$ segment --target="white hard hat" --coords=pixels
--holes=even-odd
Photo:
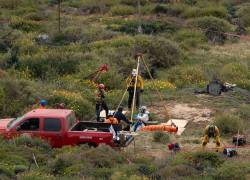
[[[138,75],[137,74],[137,70],[135,69],[133,69],[131,74],[134,76]]]
[[[147,107],[145,106],[141,106],[139,110],[141,112],[145,112],[147,109]]]

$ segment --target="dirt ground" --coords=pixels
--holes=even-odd
[[[202,104],[195,103],[191,104],[183,103],[178,103],[173,101],[171,102],[159,102],[148,107],[149,111],[155,115],[156,120],[160,119],[160,122],[167,122],[166,113],[164,105],[165,105],[168,112],[169,117],[175,119],[183,119],[188,121],[186,129],[182,135],[180,136],[174,134],[170,134],[170,142],[178,142],[181,146],[183,151],[198,151],[202,150],[201,144],[202,142],[203,130],[206,125],[214,119],[215,110],[206,107]],[[151,156],[157,159],[159,159],[170,156],[174,156],[174,154],[168,150],[167,144],[157,143],[153,141],[153,132],[138,132],[135,138],[135,142],[129,146],[129,147],[125,150],[135,154],[138,153],[142,153],[147,156]],[[216,151],[215,146],[215,142],[214,144],[212,139],[207,146],[206,151]],[[223,145],[231,145],[230,138],[222,140]],[[221,148],[220,151],[224,151]]]
[[[161,103],[153,104],[152,106],[148,107],[149,111],[150,112],[155,114],[158,119],[163,120],[161,119],[166,119],[166,111],[164,106],[166,106],[167,111],[168,110],[167,114],[169,115],[169,118],[176,119],[181,119],[196,122],[210,122],[214,113],[214,111],[208,108],[201,107],[203,106],[199,104],[191,104],[172,102],[167,102],[169,103],[163,102],[159,102]]]

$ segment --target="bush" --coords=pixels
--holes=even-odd
[[[158,37],[160,38],[152,38],[148,48],[147,49],[148,54],[150,61],[153,66],[159,67],[168,68],[175,65],[180,63],[181,61],[181,51],[177,44],[172,41],[162,38]],[[144,49],[143,46],[142,49]]]
[[[166,5],[164,4],[160,4],[156,6],[154,10],[155,13],[162,13],[172,16],[178,16],[182,13],[184,12],[185,8],[188,8],[183,4],[177,4],[169,5],[171,4]]]
[[[2,180],[2,178],[5,179],[5,178],[8,179],[13,179],[14,177],[14,173],[10,168],[9,170],[6,166],[0,165],[0,176]]]
[[[17,6],[19,6],[22,2],[23,1],[17,0],[8,1],[4,0],[0,0],[0,7],[2,8],[13,9]]]
[[[134,7],[126,5],[116,5],[118,6],[113,6],[110,11],[111,11],[112,15],[119,15],[117,16],[129,15],[134,14],[136,11]]]
[[[53,34],[52,39],[53,43],[58,44],[65,44],[74,43],[79,41],[83,39],[83,34],[81,28],[71,27],[69,28],[67,28],[60,33],[56,32],[57,33]]]
[[[196,7],[192,7],[188,8],[187,9],[182,15],[183,17],[190,18],[201,17],[208,16],[212,16],[220,18],[227,18],[227,9],[222,6],[209,6],[211,7],[200,8]]]
[[[250,120],[250,105],[246,104],[244,104],[240,106],[238,112],[237,112],[240,117],[245,120]]]
[[[244,3],[241,7],[240,5],[240,8],[236,11],[236,15],[240,18],[241,23],[246,27],[249,27],[250,25],[250,4],[245,5]]]
[[[168,134],[165,132],[154,132],[153,136],[153,140],[156,142],[163,143],[161,144],[165,144],[169,142],[170,142],[170,138],[169,134]]]
[[[39,31],[41,28],[42,27],[40,23],[35,21],[27,20],[23,19],[19,17],[15,17],[15,16],[11,18],[10,25],[13,29],[16,29],[21,30],[26,32],[35,31]]]
[[[90,148],[86,146],[81,146],[79,147],[64,147],[58,150],[55,158],[49,160],[48,165],[50,172],[56,175],[61,175],[59,176],[65,175],[69,177],[75,176],[88,177],[95,177],[99,175],[103,179],[108,179],[112,174],[112,172],[117,165],[118,164],[122,165],[125,161],[124,157],[119,153],[115,151],[111,148],[107,146],[99,146],[96,148]]]
[[[170,82],[174,84],[178,87],[180,88],[185,87],[195,86],[204,87],[206,83],[206,79],[204,75],[204,73],[201,67],[195,66],[177,66],[179,67],[174,67],[170,69],[168,77],[167,77]]]
[[[138,2],[134,0],[121,0],[121,3],[124,4],[133,6],[137,6]],[[140,0],[140,4],[143,6],[147,4],[149,1],[150,0]]]
[[[17,177],[17,179],[30,180],[56,180],[57,178],[53,176],[52,175],[45,172],[40,171],[36,170],[34,170],[27,172],[18,174]]]
[[[22,137],[18,137],[15,139],[15,143],[20,146],[20,145],[24,145],[29,147],[33,147],[40,148],[46,150],[50,150],[51,148],[48,142],[43,140],[39,138],[33,138],[25,136],[20,136]]]
[[[250,172],[250,165],[249,163],[233,161],[227,161],[229,162],[225,162],[221,167],[219,167],[215,176],[215,180],[241,180],[246,179],[246,174],[249,174]]]
[[[214,43],[220,43],[220,44],[224,43],[227,38],[228,37],[224,34],[223,33],[231,31],[231,25],[226,21],[222,19],[210,16],[205,16],[207,17],[203,17],[192,19],[194,20],[189,21],[189,24],[202,29],[205,31],[205,34],[209,41],[213,42]]]
[[[100,2],[99,0],[83,0],[81,1],[75,1],[73,4],[71,1],[71,5],[80,9],[80,11],[81,11],[87,14],[104,13],[108,12],[108,11],[110,8],[112,6],[118,3],[117,2],[116,0],[104,0]]]
[[[215,124],[219,129],[222,134],[233,134],[238,133],[238,129],[241,133],[243,130],[243,123],[242,119],[237,116],[228,114],[223,114],[215,117]]]
[[[23,165],[17,165],[17,167],[16,165],[14,169],[15,173],[16,174],[21,173],[26,171],[27,169],[28,171],[28,167]]]
[[[78,71],[79,65],[82,55],[81,53],[65,52],[61,52],[63,51],[55,49],[53,50],[48,50],[45,54],[44,52],[35,54],[32,56],[23,56],[20,60],[20,70],[24,70],[28,68],[30,72],[34,78],[47,79],[58,77],[58,75],[63,75],[72,74]]]
[[[200,46],[206,42],[207,40],[207,39],[201,32],[189,30],[181,30],[177,32],[174,39],[178,42],[180,42],[180,46],[184,48],[185,49],[195,48]]]
[[[52,95],[54,95],[49,98],[49,103],[51,103],[53,105],[60,103],[65,103],[66,108],[73,109],[78,117],[82,120],[83,120],[87,121],[91,119],[94,114],[94,104],[91,103],[87,97],[87,94],[86,96],[82,96],[82,94],[78,92],[75,92],[63,90],[54,90],[53,92],[52,90]]]
[[[123,22],[120,24],[114,25],[109,25],[108,29],[109,28],[115,31],[118,31],[123,32],[128,34],[132,34],[134,35],[139,33],[139,29],[138,29],[141,25],[141,33],[146,34],[155,34],[163,32],[173,32],[178,28],[172,24],[167,22],[155,21],[125,21],[127,22]]]
[[[205,170],[209,168],[214,168],[218,167],[224,162],[221,157],[217,154],[213,152],[196,152],[192,154],[192,164],[194,165],[197,170],[201,170],[201,171]]]
[[[243,88],[250,89],[250,72],[248,66],[244,64],[240,63],[230,63],[223,66],[220,72],[220,77],[222,81],[227,82],[236,83],[237,85],[238,86]]]
[[[36,100],[40,98],[38,97],[43,95],[43,88],[37,84],[36,83],[25,80],[17,80],[14,78],[6,77],[0,80],[0,85],[2,88],[2,95],[1,99],[2,103],[1,116],[10,116],[15,117],[20,114],[22,114],[23,110],[28,107],[28,109],[31,104],[35,104]]]
[[[36,21],[40,21],[47,20],[48,19],[48,15],[46,14],[44,13],[46,12],[37,11],[35,12],[31,12],[26,14],[24,17],[26,20]]]

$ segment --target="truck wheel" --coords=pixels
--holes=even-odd
[[[89,148],[90,147],[92,147],[96,148],[97,146],[97,144],[93,143],[88,143]]]

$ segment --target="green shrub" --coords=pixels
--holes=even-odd
[[[28,167],[23,165],[17,165],[17,167],[16,165],[14,169],[15,173],[16,174],[21,173],[26,171],[27,169],[28,171]]]
[[[13,179],[14,177],[14,172],[10,169],[5,166],[1,165],[0,166],[0,174],[1,180],[3,178],[4,180],[4,176],[6,179]]]
[[[76,175],[91,177],[101,176],[102,178],[106,179],[110,177],[114,169],[118,164],[122,165],[125,161],[124,157],[119,153],[107,146],[99,146],[96,148],[90,148],[86,146],[82,146],[78,147],[64,147],[58,150],[55,158],[49,160],[48,166],[51,173],[55,175],[61,175],[59,176],[65,175],[69,177],[76,176]]]
[[[36,21],[43,21],[48,19],[48,14],[47,16],[44,12],[39,11],[35,12],[28,13],[23,17],[27,20]]]
[[[198,174],[197,170],[193,167],[189,165],[183,164],[178,164],[180,165],[170,166],[166,166],[160,170],[160,174],[163,179],[174,179],[178,177],[178,179],[186,179],[186,177],[188,177],[192,176],[196,174]]]
[[[196,152],[192,154],[192,163],[195,167],[197,169],[202,171],[207,169],[210,168],[215,168],[220,166],[224,161],[217,153],[211,152]]]
[[[226,21],[222,19],[210,16],[205,16],[207,17],[203,17],[192,19],[194,20],[189,21],[189,24],[202,29],[205,31],[205,34],[209,41],[213,42],[214,43],[224,43],[227,38],[227,36],[223,33],[231,31],[231,25]]]
[[[187,8],[185,12],[181,15],[184,17],[189,18],[201,17],[208,16],[212,16],[220,18],[227,18],[227,9],[222,6],[209,6],[211,7],[201,8],[195,7]]]
[[[27,109],[31,108],[29,106],[36,103],[36,100],[39,99],[39,96],[42,96],[43,92],[41,86],[33,82],[32,82],[25,80],[18,80],[14,78],[6,77],[0,80],[0,86],[1,86],[4,93],[3,92],[2,99],[2,103],[3,101],[1,112],[1,116],[10,116],[15,117],[18,115],[22,114],[22,113],[27,107]]]
[[[52,175],[48,173],[37,170],[33,170],[28,172],[18,174],[17,177],[17,179],[30,180],[56,180],[57,178]]]
[[[167,78],[168,78],[170,82],[174,84],[178,87],[180,88],[182,87],[186,87],[195,86],[204,87],[206,83],[206,79],[202,68],[198,66],[178,66],[170,69],[168,74],[169,74]]]
[[[173,32],[178,28],[172,24],[167,22],[155,21],[127,21],[123,23],[116,25],[111,25],[107,28],[113,29],[111,30],[117,31],[124,32],[128,34],[132,34],[134,35],[139,33],[139,29],[137,28],[141,27],[141,33],[146,34],[155,34],[163,32]]]
[[[156,37],[158,38],[153,38],[151,39],[151,43],[145,48],[142,44],[142,48],[148,54],[150,61],[153,66],[159,67],[168,68],[175,65],[180,63],[181,61],[181,51],[177,44],[172,41],[168,40],[164,38]],[[139,46],[140,48],[140,43]]]
[[[164,4],[160,4],[156,6],[154,10],[155,13],[162,13],[172,16],[178,16],[182,13],[184,12],[185,8],[187,8],[186,5],[182,4],[172,4],[174,5],[166,4],[168,5]]]
[[[74,0],[76,1],[65,2],[65,3],[69,3],[70,6],[79,8],[79,10],[87,14],[104,13],[109,12],[107,11],[111,8],[110,7],[117,4],[117,1],[115,0],[104,0],[100,2],[99,0],[86,0],[78,1]]]
[[[22,2],[21,0],[11,0],[13,1],[0,0],[0,7],[3,8],[9,9],[13,9],[20,5]]]
[[[133,6],[137,6],[138,2],[134,0],[121,0],[121,3],[124,4]],[[140,4],[143,6],[147,4],[149,1],[150,0],[140,0]]]
[[[73,109],[80,120],[84,120],[87,121],[91,119],[93,117],[94,113],[94,104],[90,102],[89,97],[87,96],[91,96],[88,94],[84,94],[85,96],[78,92],[74,92],[60,89],[61,90],[54,90],[51,92],[53,96],[50,96],[49,99],[48,98],[50,104],[54,106],[59,103],[64,103],[66,107],[66,108]],[[94,96],[94,94],[92,94],[93,98]]]
[[[249,174],[250,172],[250,168],[249,163],[233,161],[227,161],[229,162],[225,162],[221,167],[219,167],[215,176],[215,179],[218,180],[242,180],[246,179],[246,174]]]
[[[170,137],[167,133],[163,132],[156,132],[153,134],[153,138],[155,142],[158,142],[164,144],[168,143],[170,141]]]
[[[236,15],[240,18],[241,24],[242,22],[245,27],[249,27],[250,25],[250,4],[245,5],[244,3],[241,7],[240,5],[240,8],[236,11]]]
[[[22,137],[19,137],[15,139],[15,143],[18,145],[24,145],[29,147],[33,147],[40,148],[46,150],[50,150],[51,148],[49,144],[47,144],[49,143],[39,138],[33,138],[24,136],[20,136]]]
[[[35,21],[27,20],[23,19],[19,17],[15,17],[15,16],[11,18],[10,25],[13,29],[16,29],[21,30],[26,32],[35,31],[39,31],[41,28],[42,27],[40,23]]]
[[[117,6],[113,6],[110,11],[111,11],[112,15],[119,15],[117,16],[129,15],[134,14],[136,11],[134,7],[126,5],[115,5]]]
[[[249,81],[250,76],[249,69],[247,65],[240,63],[230,63],[223,66],[220,72],[220,78],[225,82],[229,82],[238,84],[237,85],[237,86],[248,89],[250,89],[250,79]]]
[[[184,2],[189,5],[195,5],[197,2],[197,0],[185,0]]]
[[[176,33],[175,38],[176,41],[182,43],[179,45],[186,49],[188,49],[198,47],[203,44],[207,41],[206,37],[200,32],[196,31],[186,30],[181,30]]]
[[[250,120],[250,105],[246,104],[244,104],[240,106],[238,112],[237,112],[239,116],[243,119],[248,120]]]
[[[90,43],[95,41],[104,40],[108,40],[113,38],[117,36],[117,32],[114,32],[110,30],[104,29],[106,28],[96,25],[85,28],[82,31],[82,37],[81,41],[84,43]]]
[[[93,177],[94,177],[98,179],[110,179],[111,176],[114,170],[110,168],[108,168],[102,167],[104,168],[99,168],[95,169],[92,173],[93,173]]]
[[[59,50],[59,51],[56,49],[52,50],[48,50],[45,54],[45,52],[41,53],[38,53],[32,56],[25,56],[21,57],[20,64],[20,70],[24,70],[28,68],[30,72],[34,78],[47,79],[54,77],[53,78],[57,77],[59,75],[63,75],[72,74],[78,71],[79,65],[82,55],[82,53],[64,52],[63,52]]]
[[[215,125],[218,127],[222,134],[233,134],[238,132],[238,129],[241,133],[243,129],[243,123],[242,119],[237,116],[228,114],[223,114],[215,117]]]
[[[67,28],[60,33],[56,32],[58,33],[53,34],[52,39],[53,43],[58,44],[63,44],[74,43],[80,41],[82,38],[83,40],[83,34],[81,28],[71,27],[69,28]]]

